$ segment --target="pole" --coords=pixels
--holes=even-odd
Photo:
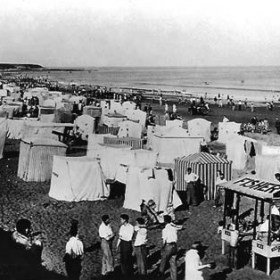
[[[271,242],[270,238],[271,234],[271,205],[269,202],[269,220],[268,235],[268,244],[267,242],[268,246],[270,246]]]
[[[256,231],[257,219],[258,205],[258,199],[256,199],[255,204],[254,220],[254,224],[253,235],[253,240],[257,239],[256,238]]]

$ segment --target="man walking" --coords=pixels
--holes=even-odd
[[[123,214],[120,216],[121,220],[121,226],[119,232],[119,238],[117,244],[117,248],[120,247],[120,258],[121,270],[124,277],[124,278],[129,279],[133,273],[133,267],[132,254],[133,250],[132,243],[132,239],[134,231],[134,227],[127,221],[129,221],[129,217],[127,214]]]
[[[147,240],[147,230],[145,224],[145,222],[143,218],[137,218],[136,221],[136,226],[134,227],[135,233],[136,231],[136,236],[134,244],[134,250],[136,258],[137,265],[138,275],[140,279],[144,279],[146,277],[147,273],[147,250],[146,246]]]
[[[99,235],[101,239],[101,246],[103,254],[102,261],[102,276],[106,276],[114,271],[114,266],[112,250],[112,243],[115,235],[114,234],[111,227],[109,217],[108,215],[103,215],[102,218],[102,222],[99,228]]]
[[[170,276],[172,280],[177,280],[177,266],[176,262],[177,250],[177,231],[182,229],[182,226],[177,226],[174,224],[172,222],[171,216],[167,215],[165,216],[164,217],[165,227],[162,231],[162,239],[163,241],[162,254],[159,271],[160,277],[163,278],[167,262],[171,263],[170,264]]]

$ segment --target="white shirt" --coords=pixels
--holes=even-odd
[[[106,240],[110,240],[113,234],[113,232],[110,224],[107,225],[103,222],[102,222],[99,228],[99,234],[100,238],[102,238]]]
[[[119,238],[122,240],[127,241],[131,241],[133,236],[134,231],[134,227],[130,224],[128,223],[126,224],[121,226],[119,232]]]
[[[184,179],[186,182],[187,183],[194,182],[198,180],[199,178],[199,176],[194,173],[189,173],[191,174],[186,173],[188,174],[185,174]]]
[[[67,254],[72,255],[73,253],[77,256],[79,256],[83,255],[84,251],[83,244],[81,240],[80,240],[76,237],[72,236],[69,240],[66,245],[66,252]]]
[[[190,249],[190,250],[186,252],[185,259],[185,270],[187,271],[191,271],[195,270],[197,271],[199,270],[199,266],[201,266],[201,261],[199,256],[197,250],[193,249]]]
[[[162,231],[162,235],[163,243],[168,243],[177,242],[178,237],[177,236],[177,231],[181,229],[180,228],[175,226],[170,223],[168,225],[167,223],[165,227]]]
[[[269,228],[269,220],[267,220],[269,219],[265,220],[265,222],[260,225],[259,228],[259,232],[268,232]]]
[[[136,233],[136,237],[135,239],[134,246],[138,246],[145,245],[147,242],[147,229],[143,227],[136,227],[135,225],[134,229]]]
[[[227,182],[228,181],[224,178],[225,179],[222,179],[218,176],[216,179],[216,186],[223,183]]]

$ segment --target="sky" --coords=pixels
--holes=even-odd
[[[260,66],[280,65],[280,19],[279,12],[280,0],[102,0],[0,0],[0,62],[23,63],[37,63],[47,67],[114,66]]]

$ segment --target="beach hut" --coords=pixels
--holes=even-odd
[[[29,138],[21,140],[20,147],[19,160],[18,167],[18,171],[17,176],[26,181],[31,181],[42,182],[47,181],[51,179],[52,166],[53,160],[53,156],[56,155],[65,156],[67,147],[68,146],[58,141],[52,139],[40,138]]]
[[[53,160],[53,164],[50,189],[49,196],[53,198],[58,200],[69,201],[93,201],[103,199],[109,195],[109,191],[106,186],[101,168],[99,163],[94,159],[86,157],[70,157],[54,156]]]
[[[233,169],[242,170],[246,169],[246,166],[248,162],[248,154],[245,150],[245,143],[252,145],[251,143],[253,143],[255,147],[255,152],[257,152],[257,141],[251,138],[239,135],[232,135],[232,137],[227,139],[226,144],[226,154],[228,159],[232,161],[232,165]]]
[[[83,108],[83,113],[84,115],[88,115],[94,118],[101,117],[102,112],[102,108],[101,107],[91,106],[86,106],[84,107]]]
[[[0,118],[0,159],[4,158],[3,157],[3,152],[6,138],[7,132],[7,122],[6,118]]]
[[[122,121],[124,122],[120,122],[119,125],[118,137],[126,137],[141,138],[142,134],[142,125],[138,123],[131,121]]]
[[[103,124],[104,124],[109,127],[119,127],[119,124],[123,121],[127,119],[127,117],[121,114],[117,113],[108,113],[104,115],[103,120]]]
[[[188,127],[188,131],[191,137],[202,137],[204,138],[206,142],[208,142],[210,141],[211,131],[211,122],[201,118],[197,118],[187,122]]]
[[[40,121],[45,123],[49,123],[54,121],[55,119],[55,108],[53,107],[40,107],[39,109],[39,113]]]
[[[219,122],[218,127],[219,134],[218,139],[218,141],[225,144],[227,143],[228,139],[231,139],[231,137],[238,135],[238,134],[241,130],[241,123],[231,122]]]
[[[232,172],[232,163],[224,158],[207,153],[201,152],[175,159],[175,173],[176,183],[175,187],[177,191],[186,191],[186,183],[184,179],[184,176],[187,172],[188,167],[192,168],[192,172],[198,175],[200,179],[202,184],[207,187],[207,191],[206,198],[209,200],[214,199],[215,191],[215,183],[217,171],[220,170],[224,175],[226,180],[231,180]]]
[[[84,115],[77,117],[74,123],[75,125],[75,131],[80,134],[82,139],[85,140],[87,140],[89,135],[93,133],[94,133],[95,123],[95,118],[92,117],[88,115]]]
[[[153,151],[159,154],[159,163],[173,163],[175,158],[185,156],[194,153],[200,152],[201,143],[204,139],[201,137],[190,137],[186,129],[176,127],[156,126],[155,131],[150,137],[153,137],[151,142],[148,138],[149,143],[152,147]]]

